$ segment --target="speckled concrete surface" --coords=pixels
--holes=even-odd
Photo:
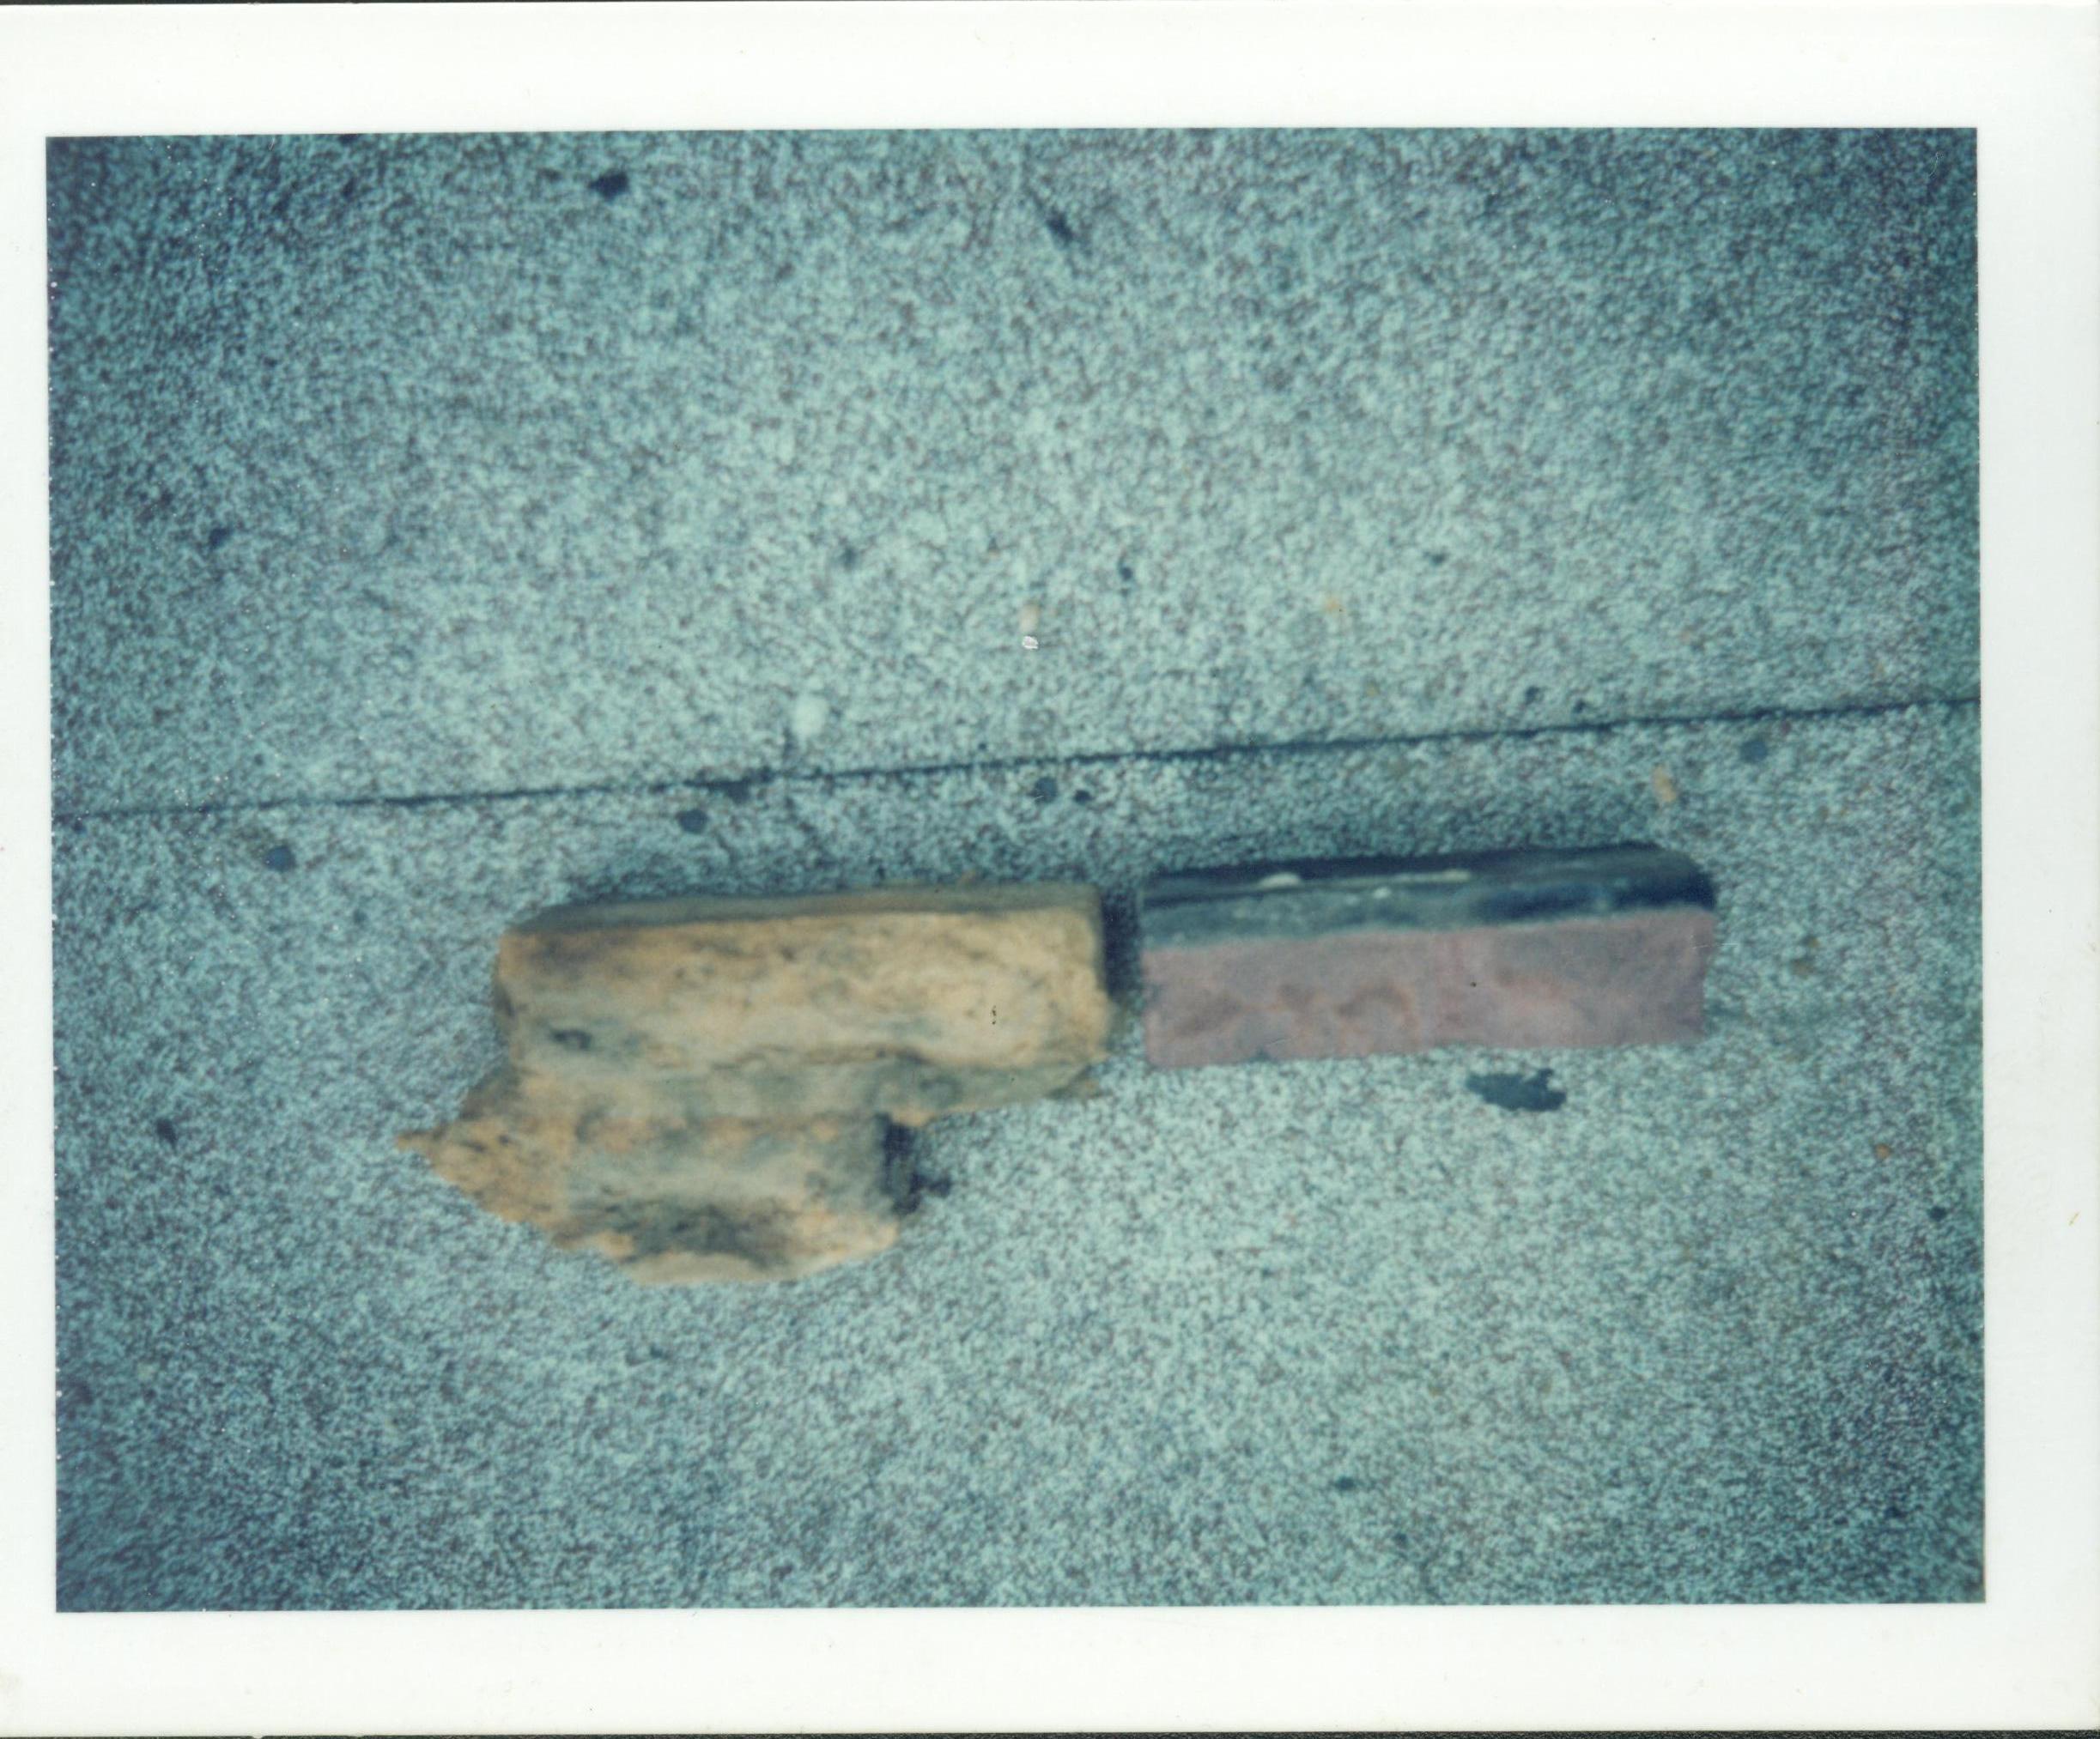
[[[74,1607],[1961,1600],[1982,1592],[1978,728],[1973,706],[1936,704],[1827,718],[1577,730],[1375,749],[1254,753],[761,784],[751,790],[82,820],[61,830],[57,858],[62,1604]],[[1526,1056],[1462,1053],[1158,1073],[1126,1030],[1096,1098],[957,1118],[922,1137],[917,1163],[940,1185],[894,1250],[866,1264],[773,1289],[648,1291],[472,1209],[390,1138],[443,1113],[495,1054],[485,984],[496,935],[529,908],[567,898],[825,887],[960,873],[1097,880],[1120,911],[1154,870],[1235,856],[1579,844],[1642,836],[1693,853],[1720,888],[1710,1038],[1696,1047]],[[1499,1108],[1493,1077],[1548,1067],[1566,1100],[1550,1113]]]
[[[59,143],[52,154],[60,1600],[68,1608],[1975,1599],[1982,1591],[1981,1197],[1972,147],[1959,135],[1335,135],[320,138]],[[1265,857],[1593,844],[1644,837],[1692,853],[1720,886],[1709,1039],[1691,1048],[1148,1070],[1126,1027],[1096,1097],[955,1119],[920,1138],[926,1205],[881,1258],[780,1288],[654,1293],[477,1211],[391,1139],[446,1115],[496,1057],[487,974],[502,928],[555,901],[983,877],[1096,881],[1127,997],[1134,893],[1154,871]]]
[[[1966,134],[974,134],[379,137],[61,142],[52,154],[57,803],[64,809],[628,784],[796,766],[834,769],[1358,736],[1969,696],[1976,688],[1973,148]]]

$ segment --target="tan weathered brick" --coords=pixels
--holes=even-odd
[[[562,1247],[595,1249],[642,1282],[786,1279],[876,1253],[895,1240],[904,1196],[886,1160],[885,1129],[1072,1089],[1105,1051],[1112,1014],[1105,990],[1098,898],[1090,888],[904,888],[786,900],[698,900],[558,909],[507,934],[499,946],[495,1000],[510,1061],[470,1094],[454,1122],[401,1138],[490,1212],[539,1226]]]
[[[660,1103],[642,1115],[613,1103],[580,1106],[572,1095],[537,1098],[530,1082],[506,1069],[472,1093],[458,1119],[439,1129],[404,1136],[403,1143],[425,1154],[436,1172],[493,1214],[539,1227],[561,1248],[596,1250],[642,1282],[785,1280],[877,1253],[896,1240],[903,1192],[887,1175],[882,1121],[870,1117],[764,1123],[676,1113]]]
[[[1102,974],[1098,895],[1089,887],[907,888],[786,900],[703,900],[558,909],[503,937],[496,972],[498,1015],[518,1069],[588,1091],[659,1079],[713,1115],[761,1118],[883,1113],[906,1121],[1031,1100],[1065,1086],[1104,1054],[1111,1014]]]

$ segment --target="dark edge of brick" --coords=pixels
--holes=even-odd
[[[1302,859],[1173,873],[1156,877],[1145,888],[1139,913],[1143,947],[1199,946],[1229,941],[1296,940],[1354,930],[1454,930],[1676,908],[1714,909],[1716,896],[1711,878],[1685,855],[1641,842],[1599,847],[1348,859]]]

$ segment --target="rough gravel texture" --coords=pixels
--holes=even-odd
[[[1946,1600],[1981,1595],[1981,1142],[1976,716],[1935,706],[1839,720],[1611,730],[1414,748],[773,784],[682,829],[682,800],[646,795],[88,821],[59,838],[60,1597],[74,1607]],[[1237,840],[1255,854],[1597,842],[1645,833],[1696,855],[1720,889],[1708,1039],[1696,1046],[1581,1053],[1470,1053],[1153,1071],[1127,1026],[1093,1101],[1047,1101],[937,1124],[913,1156],[932,1188],[895,1247],[866,1263],[778,1288],[652,1292],[476,1209],[391,1137],[439,1118],[495,1059],[487,964],[503,926],[557,899],[826,888],[979,864],[998,876],[1097,878],[1123,909],[1149,874]],[[1659,809],[1650,773],[1660,764],[1681,795]]]
[[[1982,1592],[1980,985],[1972,147],[1966,135],[1696,134],[684,136],[60,142],[51,151],[60,1603],[67,1608],[1974,1600]],[[1156,1072],[1123,1020],[1098,1094],[950,1118],[915,1138],[921,1207],[874,1260],[782,1286],[650,1290],[478,1209],[391,1138],[441,1120],[499,1058],[487,975],[504,929],[561,900],[804,892],[906,881],[1081,879],[1105,890],[1111,985],[1130,1012],[1136,891],[1159,871],[1266,859],[1595,845],[1636,838],[1687,851],[1715,876],[1719,933],[1702,1044],[1589,1054],[1466,1052]]]
[[[1974,151],[1967,134],[1567,133],[860,134],[61,141],[51,155],[57,773],[61,808],[618,784],[795,766],[880,769],[1028,754],[1268,742],[1969,694],[1976,684]]]

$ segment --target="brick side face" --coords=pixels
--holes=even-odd
[[[1539,883],[1537,863],[1498,862],[1481,870],[1463,903],[1450,899],[1448,870],[1440,870],[1433,908],[1397,874],[1387,906],[1377,878],[1337,876],[1335,884],[1304,889],[1284,876],[1272,896],[1249,898],[1252,873],[1232,888],[1227,923],[1182,901],[1144,948],[1146,1054],[1156,1067],[1186,1067],[1265,1058],[1290,1060],[1414,1051],[1446,1046],[1532,1049],[1688,1042],[1703,1032],[1703,979],[1715,947],[1714,912],[1704,904],[1641,904],[1655,894],[1640,858],[1618,847],[1613,885],[1586,888],[1581,853],[1550,860],[1559,879],[1546,887],[1571,906],[1568,915],[1439,927],[1441,912],[1492,908],[1500,887]],[[1348,923],[1321,932],[1319,913],[1346,912]],[[1389,922],[1363,914],[1389,910]]]

